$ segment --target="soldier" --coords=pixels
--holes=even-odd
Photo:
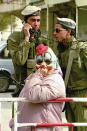
[[[14,66],[15,72],[15,79],[20,82],[24,83],[25,78],[32,72],[32,69],[34,64],[33,59],[35,55],[35,50],[36,46],[40,44],[40,43],[44,43],[45,45],[45,40],[40,37],[41,33],[40,28],[39,30],[40,24],[40,10],[42,10],[38,7],[34,6],[27,6],[21,13],[24,17],[24,26],[21,32],[12,32],[14,33],[10,35],[8,39],[8,48],[10,55],[11,55]],[[13,96],[18,96],[19,92],[20,92],[20,88],[18,86],[13,94]]]
[[[74,37],[76,24],[72,19],[66,18],[57,18],[57,21],[55,26],[54,37],[55,37],[57,42],[58,42],[58,56],[60,63],[60,65],[64,75],[65,82],[67,94],[67,97],[86,97],[87,95],[87,44],[86,42],[82,42],[78,40]],[[68,122],[87,122],[86,111],[87,113],[87,108],[86,103],[79,103],[81,102],[76,103],[72,102],[74,103],[66,103],[66,108],[65,112],[66,116]],[[74,131],[87,131],[87,127],[74,127]]]

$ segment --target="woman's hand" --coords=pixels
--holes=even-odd
[[[48,75],[53,73],[54,69],[49,70],[49,68],[45,66],[43,68],[39,65],[36,65],[36,72],[40,73],[45,77]]]
[[[48,72],[47,68],[41,68],[40,72],[45,78],[48,74]]]
[[[44,68],[40,68],[36,71],[39,73],[41,73],[45,78],[48,74],[48,72],[46,68],[42,69]]]

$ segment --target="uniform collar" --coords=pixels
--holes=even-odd
[[[64,42],[59,42],[57,47],[59,51],[59,52],[63,52],[70,47],[71,47],[72,43],[72,41],[76,40],[75,39],[73,35],[68,42],[62,41]]]

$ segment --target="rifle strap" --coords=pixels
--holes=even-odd
[[[64,79],[65,83],[66,88],[68,83],[68,82],[71,69],[74,57],[76,53],[76,51],[72,49],[71,48],[69,55],[69,57],[67,67],[65,77],[65,81]]]

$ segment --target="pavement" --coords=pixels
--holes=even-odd
[[[2,130],[0,131],[11,131],[9,127],[9,122],[12,116],[12,102],[3,102],[1,105],[2,109],[1,107],[1,124]],[[7,98],[11,98],[12,96],[11,97],[11,92],[9,93],[0,93],[0,97],[3,98],[3,97]],[[62,112],[62,119],[63,123],[67,123],[65,116],[65,112]],[[63,131],[68,131],[68,127],[63,127]]]

